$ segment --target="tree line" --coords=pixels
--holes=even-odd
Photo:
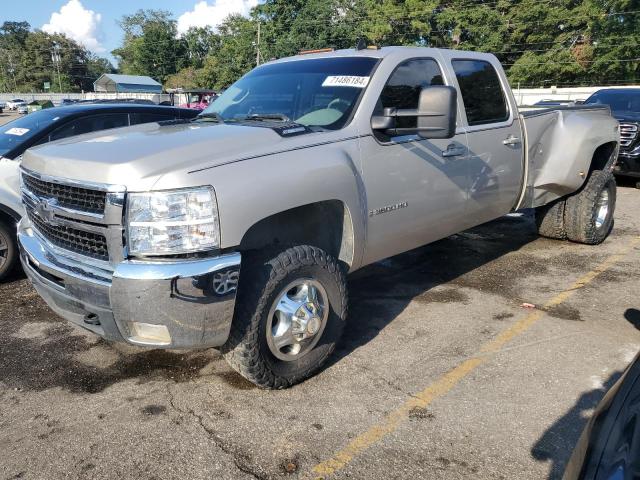
[[[52,92],[93,91],[93,82],[103,73],[116,71],[110,62],[93,54],[76,42],[63,35],[46,33],[40,30],[32,31],[28,22],[5,21],[0,27],[0,92],[44,92],[46,83]]]
[[[192,28],[179,37],[177,23],[171,12],[160,10],[144,10],[122,17],[120,25],[124,33],[123,45],[112,52],[119,64],[119,72],[127,74],[148,75],[162,82],[166,88],[191,87],[225,88],[258,63],[312,49],[329,48],[353,48],[360,38],[373,45],[413,45],[493,52],[505,66],[513,86],[531,86],[609,84],[631,84],[640,80],[640,0],[267,0],[251,10],[250,16],[231,15],[215,28]],[[105,60],[94,57],[75,45],[68,50],[75,53],[63,61],[67,84],[76,89],[84,85],[81,80],[112,68]],[[51,61],[44,56],[41,63],[32,62],[24,49],[20,85],[37,87],[38,83],[51,72]],[[39,47],[28,48],[46,51],[50,41],[74,43],[68,39],[20,29],[20,35]],[[0,86],[8,83],[6,58],[0,57]],[[15,34],[0,29],[0,46],[4,52],[4,42],[15,42]]]

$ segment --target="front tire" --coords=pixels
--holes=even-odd
[[[610,172],[601,170],[594,170],[590,176],[582,190],[566,199],[565,216],[565,226],[568,239],[575,242],[593,245],[603,242],[609,234],[613,226],[616,200],[616,185],[614,177]]]
[[[289,387],[313,375],[324,363],[334,350],[343,332],[347,310],[346,276],[337,261],[321,249],[311,246],[304,245],[290,248],[261,260],[248,258],[241,274],[235,314],[229,339],[222,348],[223,355],[232,368],[253,383],[262,388],[276,389]]]
[[[18,249],[16,239],[16,235],[10,227],[4,223],[0,222],[0,282],[5,280],[8,275],[14,270],[18,260]]]

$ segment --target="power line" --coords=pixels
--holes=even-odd
[[[587,60],[581,61],[575,60],[573,61],[568,61],[562,62],[556,61],[534,62],[527,62],[522,65],[536,65],[559,64],[569,64],[592,63],[597,63],[601,60]],[[640,57],[636,58],[622,59],[608,59],[602,63],[615,63],[636,62],[640,62]],[[502,66],[512,66],[518,63],[503,63]]]

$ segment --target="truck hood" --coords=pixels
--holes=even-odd
[[[212,167],[240,159],[266,155],[291,148],[301,141],[300,137],[283,137],[270,128],[233,124],[219,124],[212,122],[199,122],[164,125],[151,123],[76,136],[27,150],[23,157],[22,165],[26,168],[43,174],[82,181],[123,185],[130,190],[150,190],[164,174],[189,171]],[[310,132],[306,137],[316,135]]]

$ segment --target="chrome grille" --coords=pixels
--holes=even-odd
[[[124,260],[123,227],[123,214],[125,191],[125,186],[93,183],[80,183],[74,180],[48,176],[27,170],[23,166],[21,170],[22,184],[22,199],[33,230],[55,250],[62,255],[73,256],[81,256],[98,261],[96,267],[111,271],[113,265]]]
[[[104,261],[109,261],[109,256],[106,237],[103,235],[85,231],[62,225],[52,225],[38,215],[29,204],[26,207],[28,217],[37,231],[51,243],[56,246],[72,252],[84,255]]]
[[[631,145],[636,139],[638,135],[638,125],[632,124],[626,124],[622,123],[624,124],[620,124],[620,147],[627,147]]]
[[[41,198],[52,198],[56,200],[57,204],[63,207],[96,214],[101,214],[104,212],[106,199],[106,192],[94,190],[51,182],[42,180],[29,175],[24,175],[23,180],[25,187],[31,192]]]

